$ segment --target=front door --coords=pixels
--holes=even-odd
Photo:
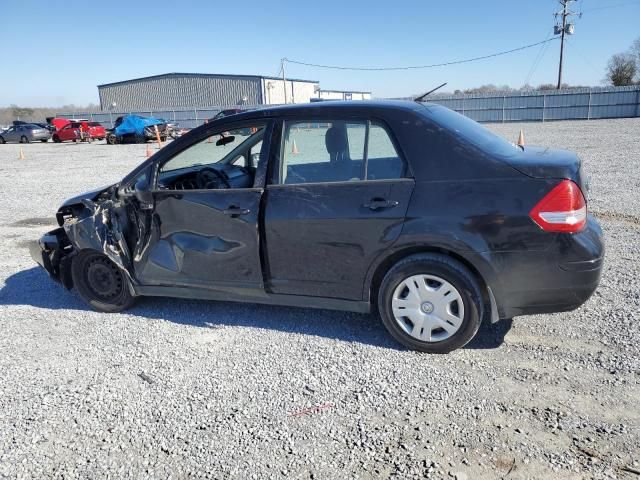
[[[269,283],[266,288],[273,293],[316,296],[362,301],[364,278],[374,259],[395,242],[401,231],[414,183],[388,129],[383,123],[366,120],[310,119],[302,121],[284,122],[278,166],[267,189],[265,203],[265,234]]]
[[[259,249],[258,221],[263,185],[256,173],[268,146],[268,141],[263,142],[267,125],[264,121],[240,126],[231,130],[205,133],[167,160],[162,160],[158,166],[154,194],[154,203],[146,242],[134,263],[137,278],[142,285],[157,285],[208,288],[240,293],[263,289]]]

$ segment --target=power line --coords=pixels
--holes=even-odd
[[[546,43],[541,46],[539,51],[535,58],[533,63],[528,73],[524,83],[526,86],[529,82],[533,74],[536,70],[539,64],[546,53],[549,43]],[[547,35],[547,40],[553,35],[553,30]]]
[[[567,39],[565,39],[567,45],[571,46],[573,50],[579,54],[585,62],[587,64],[592,68],[595,72],[602,73],[601,70],[596,67],[590,60],[587,55],[583,54],[583,53],[576,45],[576,44],[571,41]]]
[[[608,5],[604,5],[602,6],[590,8],[583,10],[581,10],[581,13],[607,9],[621,7],[634,5],[636,6],[640,6],[640,2],[634,1],[636,2],[628,2]]]
[[[341,70],[364,71],[394,71],[403,70],[422,69],[460,64],[465,63],[482,60],[508,54],[530,48],[555,40],[555,37],[538,42],[516,48],[487,55],[461,60],[426,65],[412,66],[380,67],[356,67],[318,64],[293,60],[286,58],[283,60],[286,62],[311,67]]]

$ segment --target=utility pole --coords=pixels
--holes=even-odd
[[[567,23],[567,18],[576,14],[568,10],[569,3],[578,0],[559,0],[559,2],[562,6],[562,10],[555,14],[556,18],[561,16],[561,26],[556,24],[554,31],[556,34],[561,33],[560,50],[560,55],[558,73],[557,89],[561,89],[562,77],[563,59],[564,49],[565,35],[573,35],[573,24]]]
[[[285,67],[285,59],[284,57],[281,61],[282,78],[283,82],[284,102],[285,104],[289,103],[287,101],[287,90],[286,86]]]

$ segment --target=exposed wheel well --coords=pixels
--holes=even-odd
[[[375,307],[379,287],[385,275],[391,267],[401,260],[411,255],[422,253],[438,253],[452,257],[469,269],[481,286],[481,290],[485,307],[485,312],[490,312],[490,300],[486,282],[476,267],[463,257],[451,251],[436,247],[418,246],[414,246],[396,252],[383,260],[383,261],[377,268],[373,275],[370,287],[368,301]]]

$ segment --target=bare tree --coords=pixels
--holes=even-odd
[[[640,37],[638,37],[632,44],[630,48],[630,52],[633,56],[635,60],[637,77],[636,76],[637,83],[640,83]]]
[[[632,85],[637,72],[637,68],[635,59],[631,53],[620,53],[612,56],[608,63],[606,76],[608,81],[614,86],[623,86]]]

